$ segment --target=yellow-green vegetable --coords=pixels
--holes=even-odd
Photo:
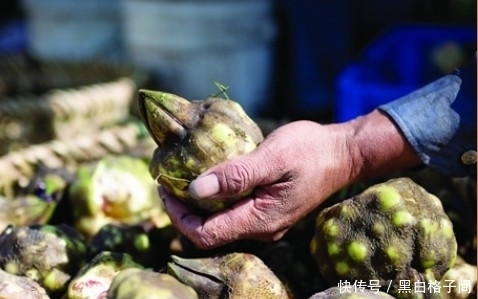
[[[187,259],[176,256],[172,256],[172,262],[168,263],[168,271],[179,280],[195,289],[198,294],[200,299],[241,299],[247,298],[262,299],[290,299],[291,295],[284,285],[268,267],[263,262],[263,261],[254,255],[245,253],[232,253],[221,256],[206,258],[193,258]]]
[[[158,147],[154,153],[150,166],[150,172],[154,179],[176,197],[207,211],[218,211],[230,205],[236,198],[225,201],[193,200],[190,196],[188,189],[189,183],[199,175],[209,168],[221,162],[252,151],[264,139],[261,130],[255,122],[249,117],[238,103],[231,100],[219,98],[210,98],[200,101],[189,101],[179,96],[159,91],[140,90],[140,99],[139,103],[142,119]]]
[[[155,272],[150,270],[145,270],[130,268],[121,271],[115,276],[107,293],[107,299],[141,299],[145,298],[152,299],[197,299],[198,297],[194,290],[190,287],[180,282],[175,278],[167,274]]]
[[[388,299],[393,299],[394,297],[387,293],[377,290],[370,290],[366,284],[363,288],[356,288],[352,285],[345,286],[338,287],[340,286],[331,287],[321,292],[315,294],[307,299]]]
[[[119,156],[106,156],[95,163],[81,165],[77,172],[77,178],[71,185],[69,195],[70,200],[74,208],[73,212],[75,228],[81,233],[88,238],[96,234],[106,224],[124,224],[133,225],[148,221],[162,213],[162,204],[156,189],[156,185],[149,175],[148,164],[139,159],[121,155]]]
[[[4,271],[0,269],[0,298],[11,299],[51,299],[46,293],[45,289],[41,287],[38,283],[26,277],[14,275]]]
[[[135,225],[107,224],[102,227],[99,232],[92,237],[88,244],[91,254],[95,255],[105,251],[126,253],[132,257],[137,262],[143,265],[155,266],[155,260],[158,256],[158,252],[153,247],[148,233],[143,226]]]
[[[69,284],[66,294],[62,299],[80,299],[101,298],[105,298],[108,290],[115,276],[122,270],[130,268],[142,268],[142,266],[133,261],[130,255],[123,253],[118,253],[105,251],[96,255],[94,258],[81,268]]]
[[[468,299],[477,298],[477,272],[478,270],[476,265],[465,262],[462,258],[458,258],[455,266],[447,271],[442,277],[440,281],[441,291],[440,289],[441,299]]]
[[[87,248],[81,235],[76,232],[73,228],[66,225],[37,225],[39,226],[21,227],[7,227],[0,235],[0,267],[7,272],[16,275],[25,276],[38,283],[46,290],[49,295],[56,294],[65,290],[69,281],[76,273],[87,256]]]
[[[343,201],[322,210],[317,217],[315,234],[310,244],[310,249],[317,262],[321,274],[333,285],[337,285],[341,280],[356,281],[364,281],[377,280],[383,288],[388,289],[398,298],[420,298],[421,294],[408,293],[396,293],[400,280],[427,282],[440,279],[446,271],[454,265],[457,252],[457,245],[451,221],[445,213],[439,199],[431,194],[408,178],[398,178],[370,187],[355,197]]]
[[[46,224],[50,219],[58,204],[61,200],[65,191],[72,179],[73,175],[64,169],[49,168],[45,167],[38,167],[35,173],[28,183],[26,187],[18,188],[2,186],[0,188],[0,193],[6,193],[0,196],[0,209],[3,213],[0,213],[0,231],[4,230],[8,225],[17,225],[15,226],[29,225]],[[2,187],[6,189],[1,192]],[[20,189],[18,190],[9,190],[10,189]]]

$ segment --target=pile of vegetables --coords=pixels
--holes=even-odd
[[[238,103],[217,96],[198,101],[190,101],[173,94],[150,90],[139,90],[139,114],[153,144],[147,158],[118,153],[108,154],[77,164],[74,168],[39,166],[28,176],[27,182],[4,184],[0,198],[3,214],[0,219],[0,298],[100,299],[169,298],[255,299],[386,298],[474,298],[476,294],[476,216],[470,206],[476,207],[476,178],[454,180],[440,177],[425,170],[395,174],[391,177],[352,186],[337,193],[299,223],[279,241],[268,243],[244,240],[209,251],[197,249],[172,226],[164,210],[157,189],[159,185],[203,213],[211,213],[225,208],[245,194],[214,204],[193,200],[187,192],[189,182],[212,165],[254,150],[264,137],[260,126],[246,114]]]

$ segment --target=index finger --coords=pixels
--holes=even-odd
[[[166,209],[174,226],[197,246],[203,249],[209,249],[224,245],[242,239],[254,239],[265,234],[270,231],[270,227],[266,217],[266,213],[262,210],[257,208],[255,200],[251,198],[247,198],[239,202],[230,208],[205,218],[195,214],[193,210],[183,203],[166,193],[163,198]]]

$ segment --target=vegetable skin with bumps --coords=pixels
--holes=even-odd
[[[154,181],[150,178],[147,163],[139,159],[121,155],[119,156],[107,156],[94,163],[81,165],[77,172],[77,178],[70,186],[69,197],[74,209],[74,227],[87,238],[94,236],[104,225],[112,223],[133,225],[148,221],[162,213],[162,204],[159,198]]]
[[[67,292],[62,299],[96,299],[105,298],[108,290],[115,276],[122,270],[130,268],[142,268],[142,266],[133,261],[131,257],[127,254],[104,251],[95,256],[89,263],[83,266],[71,281],[68,286]]]
[[[56,294],[65,290],[69,281],[74,276],[81,266],[87,256],[87,248],[81,235],[71,227],[66,225],[37,225],[26,227],[7,227],[0,235],[0,268],[11,274],[27,277],[37,282],[46,290],[49,295]]]
[[[394,297],[384,292],[366,289],[362,290],[357,290],[352,286],[349,288],[331,287],[331,288],[315,294],[307,299],[393,299]]]
[[[292,296],[286,287],[266,265],[256,256],[252,254],[235,252],[220,256],[207,258],[181,258],[177,256],[172,256],[172,260],[168,265],[168,272],[182,282],[194,288],[198,294],[200,299],[292,299]]]
[[[45,290],[36,282],[26,277],[14,275],[4,271],[0,269],[0,298],[11,299],[50,299]]]
[[[144,270],[132,268],[120,271],[115,277],[107,293],[107,299],[141,299],[145,298],[152,299],[198,299],[197,295],[192,288],[180,282],[175,278],[167,274],[155,272],[150,270]]]
[[[231,100],[211,97],[200,101],[190,101],[178,96],[160,91],[140,90],[139,110],[143,121],[148,129],[150,134],[158,146],[153,155],[150,165],[150,172],[153,178],[169,192],[178,198],[205,211],[212,212],[221,210],[229,206],[243,195],[224,201],[196,200],[191,198],[188,189],[189,183],[209,168],[224,161],[252,151],[264,138],[261,130],[257,124],[249,117],[238,103]]]
[[[320,272],[331,284],[336,285],[341,280],[362,281],[378,280],[383,288],[391,284],[391,293],[397,289],[400,280],[416,281],[427,282],[439,280],[448,269],[454,266],[457,253],[457,245],[451,221],[445,213],[439,199],[431,194],[408,178],[397,178],[370,187],[360,194],[323,210],[319,213],[316,223],[316,232],[310,244],[312,254],[316,259]],[[420,298],[418,294],[410,294],[396,293],[397,298]]]

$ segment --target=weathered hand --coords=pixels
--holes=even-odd
[[[346,123],[323,125],[309,121],[298,121],[287,124],[273,131],[253,152],[224,162],[209,169],[190,184],[189,191],[193,197],[211,200],[220,200],[253,189],[251,194],[228,209],[204,218],[198,215],[180,201],[161,190],[166,210],[176,228],[200,248],[213,248],[241,239],[252,239],[265,241],[278,240],[297,222],[340,188],[359,180],[376,176],[395,170],[418,165],[420,160],[392,121],[382,113],[376,110],[369,114]]]
[[[310,121],[299,121],[282,126],[275,131],[252,153],[224,162],[208,170],[190,184],[189,192],[195,197],[213,200],[230,197],[250,189],[255,191],[229,209],[215,214],[205,219],[196,214],[180,201],[161,190],[165,205],[174,225],[194,243],[201,248],[211,248],[240,239],[273,240],[279,239],[294,224],[350,179],[351,159],[344,136],[346,132],[337,125],[324,126]]]

